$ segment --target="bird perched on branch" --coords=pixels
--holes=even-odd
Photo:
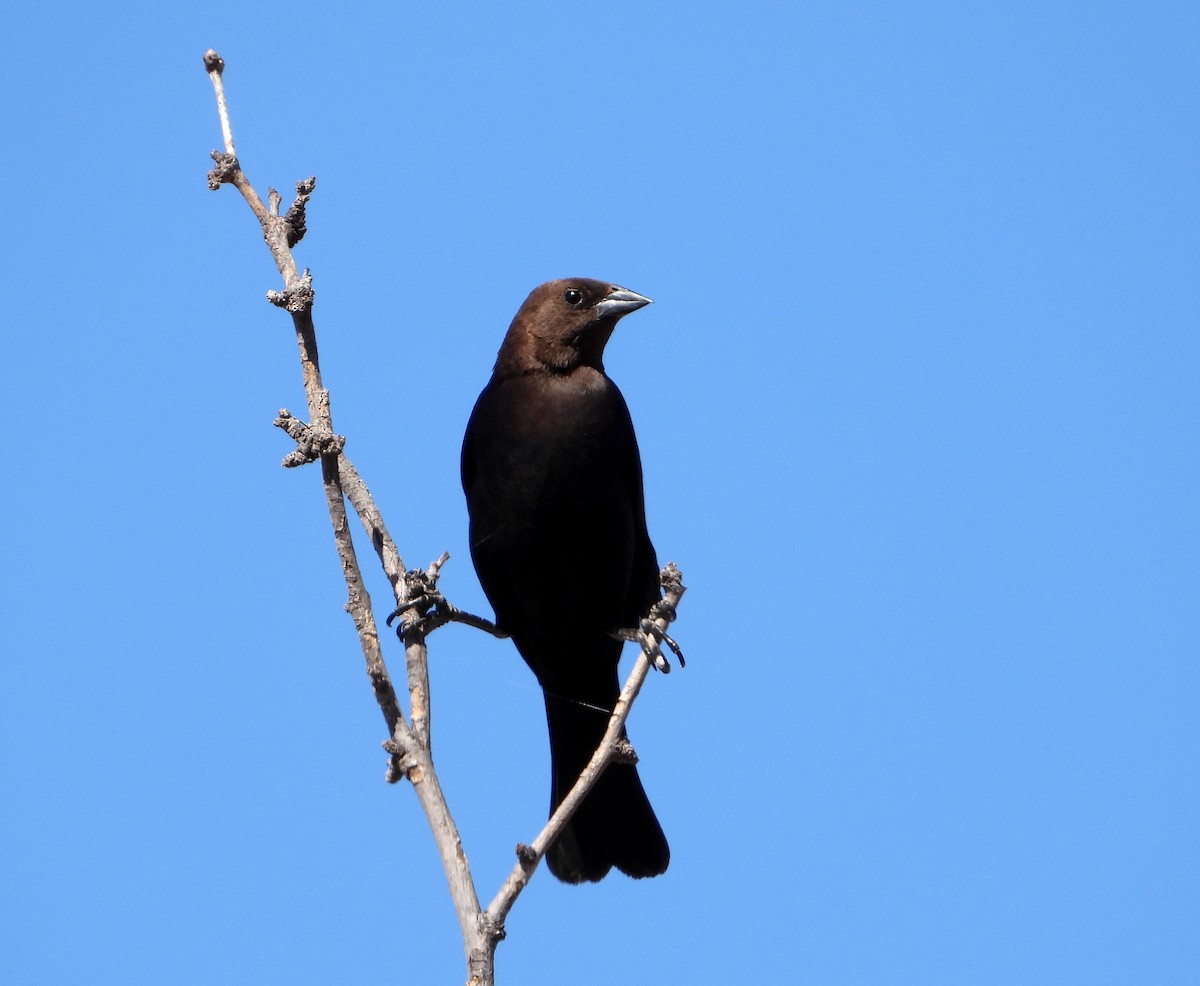
[[[475,568],[501,628],[509,634],[544,691],[552,763],[551,813],[568,793],[598,747],[619,694],[617,670],[623,644],[611,632],[634,627],[660,595],[657,559],[646,528],[640,455],[626,401],[603,369],[603,350],[620,318],[650,303],[650,299],[616,285],[581,277],[551,281],[534,289],[518,311],[500,348],[493,372],[470,417],[462,450],[461,471],[470,517],[470,545]],[[635,878],[663,874],[669,863],[669,847],[633,764],[611,763],[546,855],[549,868],[558,879],[571,883],[601,880],[613,866]]]

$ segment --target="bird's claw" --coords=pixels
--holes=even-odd
[[[681,668],[686,667],[686,661],[681,648],[677,642],[669,635],[663,631],[659,631],[662,637],[662,642],[667,644],[668,647],[673,653],[678,660]]]
[[[386,625],[391,627],[394,621],[399,620],[396,630],[397,636],[402,640],[412,634],[426,635],[448,622],[450,618],[445,611],[448,605],[445,599],[438,592],[425,592],[404,602],[387,617]]]
[[[660,573],[660,582],[666,594],[652,605],[646,617],[642,618],[637,629],[620,629],[612,632],[612,636],[619,640],[639,643],[643,651],[656,669],[668,674],[671,666],[661,651],[664,644],[678,659],[681,668],[686,667],[686,661],[679,645],[664,629],[676,618],[677,603],[684,590],[679,569],[670,562]]]
[[[453,609],[437,589],[437,576],[445,556],[426,570],[414,569],[407,571],[404,576],[404,599],[385,621],[389,628],[396,619],[400,621],[396,629],[398,638],[405,641],[412,635],[427,635],[450,620],[449,610]]]
[[[413,569],[405,573],[403,600],[385,621],[388,628],[398,619],[397,636],[407,643],[411,636],[427,636],[435,630],[451,622],[462,623],[501,638],[507,637],[508,633],[489,620],[461,610],[449,603],[437,589],[437,580],[441,565],[449,557],[446,553],[426,570]]]
[[[655,619],[648,617],[641,619],[638,629],[620,629],[612,632],[612,636],[619,640],[639,643],[643,651],[656,669],[664,673],[669,673],[672,667],[661,650],[664,644],[678,659],[681,669],[687,664],[679,644],[659,626]]]
[[[668,674],[672,668],[662,651],[662,645],[666,644],[679,660],[681,669],[686,664],[682,652],[677,644],[658,624],[654,619],[644,618],[641,622],[639,635],[643,649],[657,670]]]

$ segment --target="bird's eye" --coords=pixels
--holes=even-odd
[[[581,290],[574,288],[568,288],[564,294],[564,299],[571,308],[578,308],[583,304],[585,296]]]

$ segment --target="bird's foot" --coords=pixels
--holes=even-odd
[[[679,645],[654,619],[645,618],[640,621],[639,627],[612,631],[611,635],[619,640],[639,643],[642,649],[656,669],[664,673],[670,673],[671,667],[662,650],[663,644],[672,651],[678,660],[681,668],[686,666],[686,661]]]
[[[617,639],[639,643],[643,651],[656,669],[664,673],[670,673],[670,665],[662,651],[663,644],[667,646],[677,658],[682,669],[687,664],[679,644],[666,632],[666,628],[676,617],[677,605],[685,589],[681,581],[681,574],[673,562],[660,572],[660,582],[667,594],[652,605],[647,616],[640,620],[638,628],[616,630],[611,633]]]
[[[508,635],[489,620],[461,610],[449,603],[436,587],[441,565],[449,555],[444,555],[425,570],[413,569],[405,573],[403,585],[403,602],[387,617],[386,625],[390,627],[396,619],[400,621],[396,628],[397,636],[407,645],[412,638],[426,636],[449,622],[463,623],[502,638]]]
[[[447,604],[443,596],[436,592],[423,592],[410,596],[386,618],[386,625],[391,627],[394,621],[400,620],[395,629],[398,637],[407,642],[408,638],[415,635],[425,636],[450,620],[443,609]]]

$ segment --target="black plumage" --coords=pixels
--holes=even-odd
[[[634,626],[660,596],[657,559],[646,529],[640,457],[631,418],[621,393],[604,372],[602,359],[605,346],[619,318],[649,303],[649,299],[618,286],[589,279],[575,278],[547,282],[534,290],[520,308],[503,342],[490,380],[477,401],[466,430],[460,467],[469,510],[471,555],[500,627],[508,632],[544,690],[552,763],[551,812],[569,791],[600,742],[619,693],[617,670],[622,645],[610,631]],[[666,871],[670,849],[632,764],[611,764],[546,856],[549,868],[558,879],[573,883],[600,880],[613,866],[633,877],[649,877]]]

